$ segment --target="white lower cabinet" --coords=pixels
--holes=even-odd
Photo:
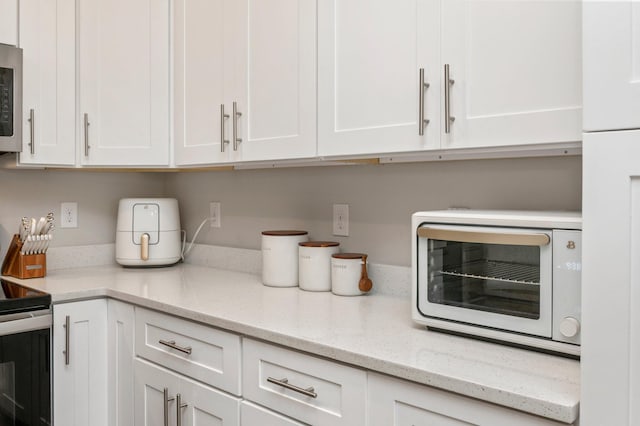
[[[243,426],[303,426],[303,424],[262,407],[259,406],[246,401],[241,402],[240,415],[240,424]]]
[[[94,300],[54,305],[53,342],[53,417],[55,426],[107,426],[107,352],[107,299]]]
[[[179,425],[190,426],[230,426],[239,424],[240,399],[223,393],[203,384],[140,359],[136,359],[134,369],[135,391],[135,404],[136,408],[135,425],[140,426]]]
[[[493,426],[561,425],[551,420],[434,388],[372,372],[247,338],[187,320],[109,299],[99,299],[55,305],[53,330],[54,420],[56,426],[228,426],[232,425],[253,426],[346,426],[489,425]]]
[[[343,425],[347,426],[365,425],[366,371],[358,369],[253,340],[243,339],[243,371],[242,378],[244,398],[284,414],[302,422],[317,425]]]
[[[108,410],[109,426],[130,426],[134,424],[134,383],[133,379],[134,345],[134,324],[135,318],[133,305],[113,300],[108,298],[107,315],[107,361],[108,383]]]
[[[368,379],[368,417],[370,426],[392,426],[434,425],[441,426],[476,425],[505,426],[526,426],[559,425],[563,424],[539,417],[531,415],[430,387],[374,373],[369,372]]]

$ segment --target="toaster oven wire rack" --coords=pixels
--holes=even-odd
[[[529,285],[540,285],[540,275],[539,266],[534,265],[488,260],[470,262],[440,270],[439,272],[444,275],[469,278],[481,279]]]

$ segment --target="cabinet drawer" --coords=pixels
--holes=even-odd
[[[248,339],[243,339],[243,393],[245,398],[285,414],[303,422],[315,425],[344,425],[353,426],[365,424],[366,375],[364,371],[282,348]]]
[[[240,336],[218,330],[214,328],[142,308],[137,308],[135,317],[136,327],[135,347],[137,355],[193,378],[236,395],[240,395]]]
[[[540,426],[563,425],[554,421],[522,412],[426,386],[370,372],[368,380],[368,414],[370,426],[440,425],[445,426],[481,425],[498,426],[509,426],[513,425],[524,426]]]

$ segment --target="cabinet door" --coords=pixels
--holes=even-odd
[[[258,425],[263,426],[302,426],[303,424],[289,418],[285,417],[267,409],[243,400],[241,404],[241,426],[254,426]]]
[[[226,395],[200,383],[191,380],[163,368],[154,365],[140,359],[135,359],[135,386],[136,426],[177,425],[177,416],[180,416],[181,424],[185,426],[230,426],[239,424],[239,408],[240,400]],[[176,403],[179,394],[181,409]],[[165,388],[167,393],[165,397]]]
[[[449,134],[445,130],[446,108],[443,95],[443,133],[442,148],[477,147],[577,141],[581,140],[582,91],[581,86],[581,2],[577,0],[559,1],[520,0],[514,1],[490,0],[447,0],[442,2],[442,68],[438,71],[443,74],[445,65],[450,66],[450,79],[455,82],[449,85],[450,99],[449,112],[453,118]]]
[[[23,50],[23,150],[18,158],[21,164],[75,165],[76,132],[75,121],[75,75],[75,0],[21,0],[20,5],[20,46]]]
[[[76,426],[107,426],[107,303],[105,299],[87,301],[56,305],[54,307],[53,344],[53,381],[54,421],[55,425]],[[68,332],[68,340],[64,337]]]
[[[108,373],[108,413],[110,426],[130,426],[134,424],[134,370],[133,366],[134,356],[134,331],[135,319],[133,306],[116,300],[108,299],[107,328],[108,338],[107,336],[108,359],[107,369]]]
[[[0,43],[12,45],[17,45],[18,41],[18,0],[0,0]]]
[[[223,145],[222,141],[230,138],[230,119],[221,117],[221,105],[226,103],[225,93],[232,91],[235,84],[235,77],[226,58],[232,48],[230,44],[234,8],[230,0],[176,0],[175,5],[175,138],[174,145],[176,166],[225,162],[233,159],[230,153],[232,147],[228,144]],[[228,103],[225,115],[231,115]]]
[[[640,425],[640,303],[640,173],[640,130],[585,134],[583,152],[583,248],[582,305],[581,412],[581,423],[585,425]]]
[[[368,417],[370,426],[402,426],[425,425],[451,426],[476,425],[499,426],[509,426],[513,425],[524,426],[562,425],[557,422],[448,392],[374,373],[368,373]]]
[[[440,127],[439,108],[441,72],[439,66],[440,38],[440,13],[438,0],[323,0],[318,3],[318,155],[350,155],[420,150],[440,147]],[[429,120],[423,135],[419,135],[420,91],[424,92],[424,118]],[[419,88],[419,68],[424,69],[428,89]]]
[[[584,120],[584,130],[595,131],[621,129],[640,129],[640,1],[598,1],[588,0],[583,3],[584,77],[584,97],[585,101]]]
[[[168,165],[169,153],[169,130],[171,118],[169,109],[170,0],[78,0],[78,47],[80,104],[78,122],[81,134],[80,158],[83,165],[117,165],[124,166],[147,165]]]
[[[240,150],[243,161],[314,157],[316,152],[316,0],[243,0],[236,2],[241,20],[233,43],[238,46],[233,49],[236,74],[241,76],[236,94],[232,96],[230,108],[235,100],[242,115],[236,118],[239,122],[237,138],[243,141],[234,143],[231,134],[232,144]]]

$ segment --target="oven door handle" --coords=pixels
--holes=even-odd
[[[3,322],[0,322],[0,336],[15,334],[30,331],[50,328],[52,324],[52,314],[45,314],[47,315],[33,316],[26,318]]]
[[[432,227],[420,227],[417,231],[418,237],[428,238],[434,240],[438,240],[470,243],[493,244],[527,246],[547,246],[550,242],[550,238],[547,234],[541,233],[508,233],[486,232],[469,231],[445,229]]]

